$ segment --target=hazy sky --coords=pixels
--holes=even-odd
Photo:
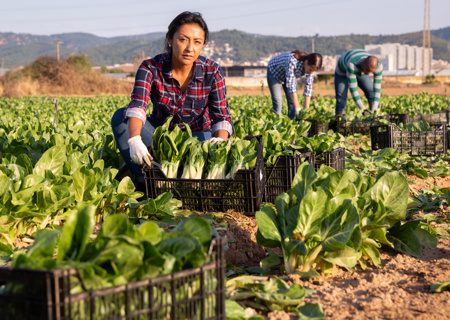
[[[373,1],[359,0],[228,0],[217,1],[193,0],[188,1],[172,0],[79,0],[75,1],[53,0],[20,0],[18,1],[2,1],[0,8],[0,32],[28,33],[42,35],[75,32],[84,32],[106,37],[125,35],[143,34],[151,32],[166,32],[168,24],[176,15],[185,10],[202,12],[211,32],[227,29],[235,29],[246,32],[267,35],[296,36],[359,34],[377,35],[382,34],[398,34],[423,30],[424,16],[424,0],[377,0]],[[450,26],[450,0],[431,0],[431,30]]]

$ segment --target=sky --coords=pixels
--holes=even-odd
[[[184,11],[196,11],[201,13],[208,25],[210,31],[218,31],[226,29],[232,29],[264,35],[274,35],[291,37],[320,35],[327,36],[352,34],[388,35],[422,31],[424,22],[424,0],[378,0],[374,1],[360,0],[227,0],[218,1],[192,0],[187,1],[175,0],[79,0],[75,1],[53,0],[31,0],[9,1],[3,0],[0,6],[0,32],[27,33],[37,35],[48,35],[64,33],[82,32],[104,37],[144,34],[154,32],[166,32],[169,24],[175,16]],[[430,16],[430,26],[432,30],[450,26],[450,0],[430,0],[431,5]]]

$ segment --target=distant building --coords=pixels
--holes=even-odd
[[[430,48],[430,57],[427,50],[424,51],[422,47],[406,45],[407,44],[393,43],[386,43],[384,44],[373,44],[365,45],[364,49],[370,53],[377,56],[383,64],[383,69],[387,71],[406,70],[413,70],[422,71],[423,57],[423,53],[425,53],[425,72],[430,73],[430,67],[433,55],[433,50]]]

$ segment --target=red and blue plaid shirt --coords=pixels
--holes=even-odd
[[[176,125],[183,129],[185,123],[189,125],[192,131],[211,131],[213,135],[218,130],[227,130],[231,136],[233,132],[232,122],[226,95],[225,79],[222,70],[218,64],[202,56],[198,57],[194,64],[194,74],[184,94],[183,94],[179,83],[173,76],[171,69],[171,54],[165,53],[143,61],[136,74],[135,82],[130,103],[124,114],[126,120],[131,117],[140,118],[144,123],[147,119],[146,113],[150,99],[153,106],[152,113],[148,119],[154,127],[161,126],[167,117],[173,115],[173,119],[170,126],[172,128]]]

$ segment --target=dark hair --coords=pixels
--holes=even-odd
[[[307,64],[316,70],[319,70],[322,66],[322,55],[318,53],[313,53],[309,54],[305,52],[298,50],[294,50],[292,51],[291,51],[296,59],[300,61],[307,61]]]
[[[199,25],[203,29],[205,36],[204,44],[206,44],[208,40],[209,36],[209,31],[206,23],[203,18],[201,14],[197,12],[193,12],[185,11],[180,14],[176,17],[173,20],[169,25],[165,40],[165,51],[170,53],[172,49],[169,45],[168,40],[173,38],[174,35],[182,25],[194,23]]]

